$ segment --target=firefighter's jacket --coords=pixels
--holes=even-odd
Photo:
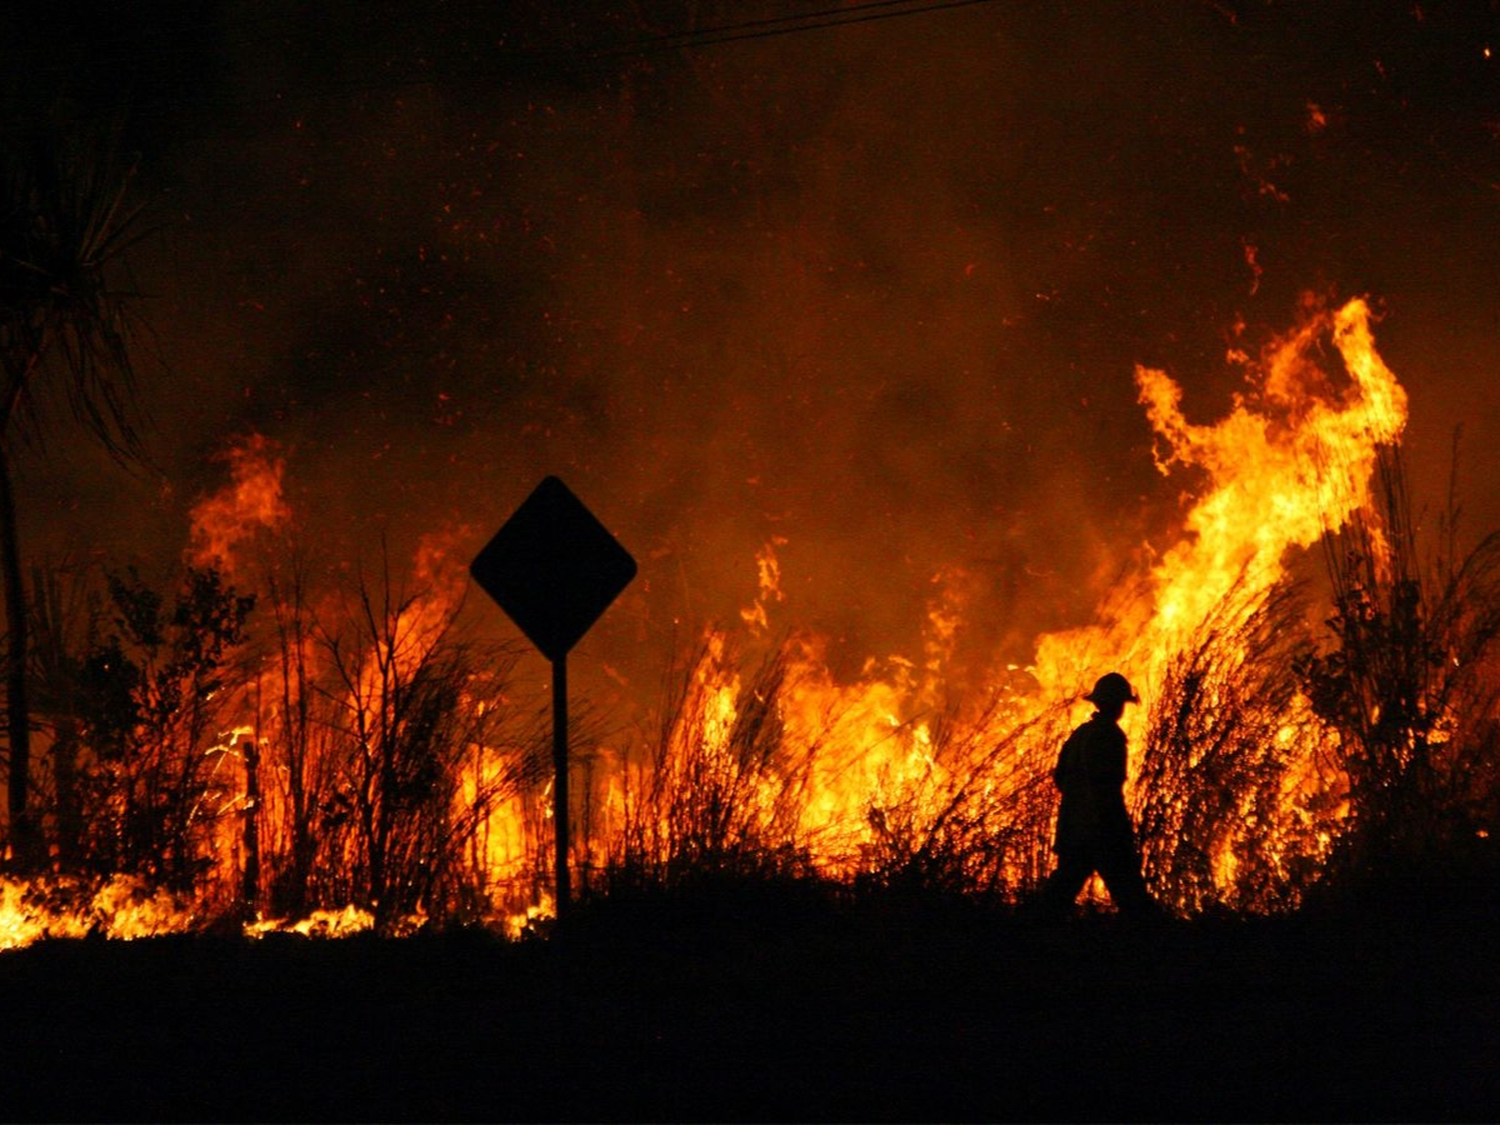
[[[1053,850],[1059,854],[1089,852],[1133,846],[1133,833],[1123,794],[1127,755],[1126,736],[1115,721],[1097,713],[1074,731],[1064,743],[1052,776],[1062,795]]]

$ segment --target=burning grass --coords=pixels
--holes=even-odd
[[[803,629],[771,636],[771,616],[785,605],[775,540],[755,557],[760,592],[735,629],[710,625],[667,674],[659,702],[611,729],[588,719],[573,728],[575,882],[588,897],[720,877],[803,881],[862,891],[955,895],[1012,906],[1027,899],[1051,866],[1052,761],[1079,713],[1078,693],[1104,667],[1126,670],[1148,702],[1131,720],[1132,797],[1150,883],[1176,914],[1289,912],[1327,880],[1375,876],[1398,859],[1487,840],[1500,808],[1494,757],[1500,549],[1493,537],[1465,556],[1451,534],[1434,564],[1420,565],[1396,449],[1406,397],[1375,350],[1368,309],[1359,301],[1324,311],[1268,347],[1230,416],[1211,426],[1186,421],[1178,387],[1162,372],[1136,372],[1163,470],[1195,474],[1179,538],[1115,583],[1094,624],[1038,638],[1032,663],[948,675],[964,625],[960,571],[936,579],[920,658],[870,659],[856,675],[834,676],[823,639]],[[463,625],[463,566],[439,538],[428,538],[405,580],[382,570],[315,592],[282,495],[283,463],[270,442],[237,444],[229,489],[197,505],[192,567],[165,593],[137,575],[80,573],[36,581],[38,717],[53,769],[34,795],[50,845],[50,872],[6,891],[16,918],[43,916],[60,885],[79,903],[17,935],[99,930],[100,889],[124,886],[187,929],[212,924],[338,933],[367,926],[382,934],[476,922],[518,930],[549,913],[549,701],[516,675],[518,650],[479,642]],[[1288,562],[1318,542],[1328,545],[1328,594]]]

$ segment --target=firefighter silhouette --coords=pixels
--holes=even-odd
[[[1053,847],[1058,863],[1043,889],[1042,903],[1050,913],[1066,914],[1092,873],[1101,874],[1113,902],[1123,913],[1152,914],[1159,909],[1144,885],[1132,824],[1123,797],[1127,755],[1126,735],[1118,724],[1126,704],[1140,701],[1124,675],[1112,672],[1100,677],[1091,692],[1082,697],[1097,707],[1092,717],[1073,731],[1062,748],[1052,777],[1062,796]]]

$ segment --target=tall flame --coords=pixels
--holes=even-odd
[[[1175,650],[1233,591],[1264,590],[1284,576],[1285,553],[1341,528],[1353,513],[1366,505],[1378,447],[1399,440],[1407,418],[1407,395],[1375,349],[1367,301],[1355,298],[1334,312],[1319,311],[1291,335],[1274,342],[1260,365],[1251,369],[1252,386],[1227,417],[1212,425],[1192,425],[1181,411],[1182,388],[1162,371],[1137,366],[1135,375],[1141,401],[1159,440],[1155,463],[1164,474],[1178,466],[1205,470],[1206,484],[1184,519],[1187,535],[1162,555],[1135,596],[1135,605],[1112,624],[1045,636],[1039,641],[1035,667],[1042,682],[1069,691],[1085,685],[1090,670],[1119,665],[1149,683],[1159,673],[1162,656]],[[1318,363],[1319,343],[1330,337],[1350,379],[1343,391],[1328,398],[1324,392],[1334,382]]]
[[[1172,660],[1210,623],[1253,607],[1287,575],[1288,553],[1337,530],[1367,504],[1379,447],[1399,440],[1406,421],[1407,396],[1376,350],[1368,303],[1354,299],[1336,310],[1314,309],[1303,324],[1245,364],[1248,381],[1226,417],[1209,425],[1187,420],[1181,387],[1163,371],[1138,366],[1133,374],[1161,473],[1194,473],[1178,539],[1107,593],[1090,625],[1039,636],[1029,665],[1020,669],[997,653],[989,670],[958,675],[954,665],[975,578],[954,564],[934,573],[918,654],[870,656],[852,678],[832,672],[828,639],[803,628],[774,643],[771,617],[786,610],[778,537],[756,553],[757,590],[736,629],[710,628],[641,754],[600,734],[598,746],[574,745],[591,770],[580,789],[590,827],[574,849],[578,861],[721,862],[737,848],[787,856],[837,879],[959,855],[966,880],[1013,894],[1040,877],[1053,798],[1046,779],[1060,736],[1074,720],[1080,692],[1105,670],[1123,670],[1149,702],[1163,686]],[[225,781],[227,808],[258,819],[260,833],[286,835],[291,735],[277,727],[311,700],[376,717],[443,643],[464,588],[460,531],[423,537],[411,571],[419,590],[380,613],[367,602],[358,645],[324,643],[344,673],[342,692],[312,684],[321,672],[312,630],[284,631],[281,670],[263,664],[252,692],[257,719],[214,750],[226,759],[253,748],[265,781],[255,797]],[[489,722],[523,706],[513,692],[472,676],[462,694],[470,715],[453,767],[452,818],[493,915],[515,929],[537,913],[547,805],[535,723]],[[1305,700],[1296,699],[1267,736],[1286,766],[1272,784],[1275,809],[1245,804],[1244,825],[1209,842],[1214,882],[1228,888],[1239,878],[1245,834],[1275,835],[1275,863],[1319,857],[1331,830],[1312,810],[1325,784],[1309,766],[1318,741],[1337,735],[1319,729]],[[191,559],[233,571],[256,533],[283,527],[291,514],[283,494],[284,461],[274,443],[252,436],[229,449],[230,484],[194,506]],[[24,888],[0,885],[0,945],[97,926],[98,902],[65,921],[49,915]],[[190,909],[135,895],[137,922],[108,925],[117,934],[190,923]],[[349,768],[335,723],[322,733],[330,750],[305,742],[299,777]],[[372,923],[345,903],[323,903],[308,932],[338,932]],[[225,817],[218,884],[234,885],[241,845]],[[1145,707],[1130,719],[1133,753],[1139,756]],[[757,652],[765,663],[753,671],[744,654]]]
[[[1375,349],[1368,303],[1354,299],[1335,311],[1321,310],[1266,350],[1230,414],[1215,424],[1194,424],[1185,419],[1180,386],[1162,371],[1139,366],[1134,376],[1157,441],[1156,464],[1163,473],[1187,468],[1204,474],[1180,539],[1148,568],[1109,592],[1092,625],[1038,637],[1033,664],[1021,676],[997,666],[976,700],[954,702],[948,666],[954,637],[963,624],[960,570],[935,577],[921,659],[870,659],[856,682],[840,683],[829,671],[819,638],[798,635],[784,652],[785,672],[777,693],[782,770],[798,771],[797,840],[813,849],[819,867],[836,876],[858,869],[861,852],[877,844],[895,806],[925,803],[930,817],[981,790],[994,809],[1014,807],[1050,767],[1055,738],[1083,689],[1103,670],[1123,669],[1148,697],[1161,682],[1167,660],[1228,605],[1250,608],[1286,574],[1286,554],[1338,529],[1370,499],[1369,486],[1379,446],[1398,441],[1406,420],[1406,395]],[[678,738],[695,739],[722,760],[747,693],[721,633],[711,629],[703,659],[694,670],[697,712],[678,720]],[[752,638],[767,631],[769,545],[760,553],[761,595],[744,617]],[[1294,757],[1297,724],[1309,719],[1305,699],[1277,737]],[[1319,353],[1331,340],[1344,372],[1324,370]],[[1310,780],[1293,771],[1283,783],[1288,804]],[[1232,881],[1235,861],[1226,846],[1218,875]],[[1129,724],[1138,748],[1144,709]],[[996,745],[1007,747],[1002,759],[985,759]]]
[[[276,531],[285,526],[292,512],[283,495],[285,460],[274,441],[254,432],[232,443],[219,458],[229,465],[230,481],[225,487],[201,499],[191,510],[191,539],[188,556],[197,567],[216,566],[232,578],[241,578],[239,551],[258,531]]]

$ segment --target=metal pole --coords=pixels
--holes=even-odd
[[[568,818],[569,805],[568,790],[568,738],[566,653],[553,662],[553,705],[554,815],[556,850],[555,872],[556,876],[555,909],[556,918],[560,921],[566,916],[570,903],[569,839]]]

